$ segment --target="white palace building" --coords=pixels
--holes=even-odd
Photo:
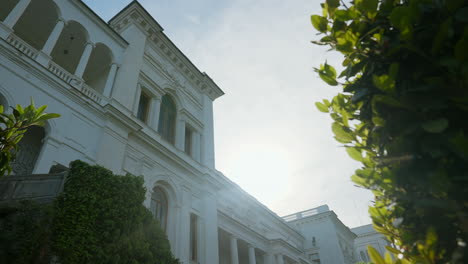
[[[45,127],[34,127],[29,130],[21,144],[20,152],[13,166],[13,175],[45,174],[55,165],[67,166],[71,161],[79,159],[92,164],[99,164],[118,174],[130,173],[144,176],[147,192],[145,204],[160,222],[167,235],[174,255],[184,263],[217,264],[351,264],[368,258],[365,252],[366,244],[372,244],[382,253],[387,242],[369,226],[351,230],[340,221],[334,212],[323,206],[281,218],[215,169],[213,114],[213,101],[225,94],[206,73],[200,71],[173,43],[164,33],[163,29],[137,1],[133,1],[108,22],[104,21],[80,0],[0,0],[0,101],[3,106],[28,105],[32,97],[38,105],[48,105],[48,111],[61,114],[60,118],[49,121]]]

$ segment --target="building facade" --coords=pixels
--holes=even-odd
[[[0,5],[0,103],[6,107],[18,104],[27,105],[32,97],[38,105],[48,105],[48,111],[61,114],[61,118],[49,121],[45,127],[32,127],[22,140],[17,159],[13,164],[13,175],[23,175],[47,173],[53,165],[67,166],[70,161],[79,159],[92,164],[99,164],[118,174],[129,173],[144,176],[147,191],[145,204],[160,222],[168,237],[174,255],[184,263],[204,263],[208,264],[269,263],[283,264],[298,263],[353,263],[355,259],[353,246],[355,235],[339,221],[335,214],[324,207],[317,208],[315,216],[298,213],[296,219],[279,217],[215,169],[213,117],[213,102],[224,94],[206,73],[200,71],[171,41],[164,33],[162,28],[136,0],[106,23],[80,0],[1,0]],[[310,217],[319,217],[312,221],[324,226],[323,230],[310,222]],[[325,247],[335,247],[327,252]]]

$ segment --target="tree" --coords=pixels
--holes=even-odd
[[[31,104],[24,108],[20,105],[17,105],[16,108],[12,108],[12,113],[8,114],[4,113],[4,107],[0,104],[0,177],[6,173],[10,174],[12,169],[9,163],[14,160],[18,145],[18,144],[30,126],[43,126],[45,121],[49,119],[60,117],[60,114],[48,113],[44,113],[47,107],[46,105],[36,108],[32,99],[31,100]]]
[[[342,91],[330,101],[316,102],[319,111],[330,113],[333,120],[332,129],[336,140],[344,145],[350,157],[362,163],[362,167],[351,177],[356,184],[373,191],[375,202],[369,211],[376,229],[387,236],[394,246],[394,252],[414,263],[468,263],[468,123],[467,119],[468,107],[468,2],[460,0],[355,0],[348,4],[335,0],[326,0],[322,5],[323,14],[311,16],[313,27],[324,37],[313,43],[327,46],[343,55],[343,70],[338,77],[335,68],[325,63],[315,70],[323,80],[331,86],[342,86]]]

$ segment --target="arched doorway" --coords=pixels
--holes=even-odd
[[[41,50],[49,37],[57,22],[59,17],[58,9],[54,2],[50,0],[33,0],[28,6],[13,28],[16,35],[36,49]]]
[[[28,175],[32,174],[36,164],[38,158],[43,146],[43,141],[46,135],[44,127],[36,126],[31,126],[27,131],[18,145],[18,151],[16,154],[16,159],[11,163],[13,173],[16,175]]]

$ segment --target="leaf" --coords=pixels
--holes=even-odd
[[[368,252],[371,259],[374,264],[385,264],[385,262],[383,258],[381,256],[378,251],[373,248],[373,247],[369,245],[368,248]]]
[[[330,65],[326,63],[325,64],[320,66],[320,69],[316,70],[319,74],[320,78],[328,84],[332,86],[334,86],[338,85],[338,82],[336,80],[336,70]]]
[[[382,91],[387,93],[391,93],[395,92],[395,80],[388,75],[385,74],[380,76],[375,75],[374,74],[372,79],[375,86]]]
[[[349,156],[353,159],[357,161],[362,162],[363,160],[361,151],[354,147],[346,147],[346,150]]]
[[[327,113],[329,112],[328,107],[322,103],[318,102],[315,103],[315,104],[318,110],[322,112]]]
[[[448,126],[449,125],[449,121],[447,119],[443,118],[438,118],[440,119],[437,119],[425,122],[421,124],[421,127],[426,131],[430,133],[440,133],[444,131]]]
[[[439,27],[439,29],[437,33],[434,38],[432,45],[432,51],[431,49],[432,54],[434,54],[441,49],[442,46],[444,42],[447,38],[448,37],[449,29],[451,28],[452,22],[452,18],[450,17],[442,23]]]
[[[368,18],[373,19],[376,15],[377,14],[378,0],[356,0],[355,3],[356,7],[363,13],[367,15]]]
[[[400,35],[401,33],[402,38],[407,39],[411,37],[412,29],[413,31],[412,21],[413,17],[409,7],[404,6],[401,6],[394,8],[391,14],[390,15],[390,21],[392,25],[400,30]]]
[[[326,18],[318,15],[312,15],[311,18],[312,25],[313,25],[315,29],[322,33],[325,33],[327,30],[327,25],[328,23]]]
[[[457,19],[459,21],[464,22],[468,22],[468,7],[465,7],[457,11],[455,15],[455,19]]]
[[[353,135],[349,132],[345,131],[345,130],[342,126],[335,122],[332,125],[332,130],[335,135],[336,139],[344,143],[349,143],[354,140],[354,139]]]

